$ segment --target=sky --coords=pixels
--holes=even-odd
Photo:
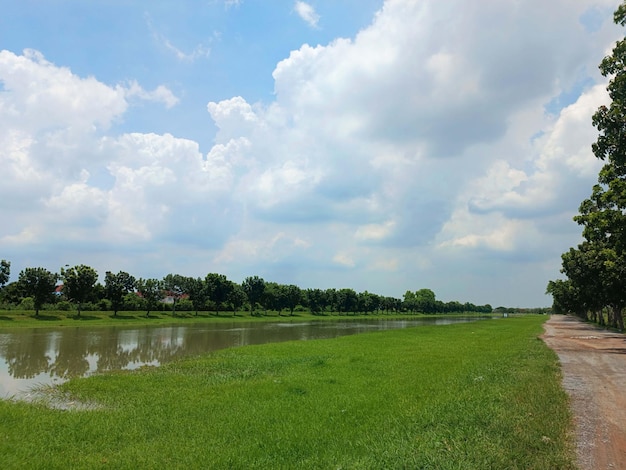
[[[598,65],[625,32],[611,21],[619,0],[307,0],[180,0],[176,2],[137,0],[24,0],[0,3],[0,258],[11,262],[11,281],[26,267],[44,267],[56,273],[65,265],[89,264],[100,273],[126,271],[137,277],[163,278],[168,272],[197,277],[216,271],[239,283],[249,276],[305,288],[347,288],[401,298],[406,290],[432,289],[439,300],[522,307],[550,306],[552,301],[545,293],[547,281],[560,277],[561,254],[581,241],[581,228],[571,221],[583,199],[589,196],[601,165],[590,151],[597,134],[590,120],[598,106],[610,103]]]

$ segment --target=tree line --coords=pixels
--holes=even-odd
[[[124,271],[105,273],[103,284],[98,281],[98,273],[94,268],[84,265],[62,267],[58,274],[41,267],[26,268],[20,272],[17,282],[8,283],[10,276],[10,262],[3,259],[0,263],[0,307],[7,309],[14,308],[34,310],[37,317],[42,309],[66,310],[75,309],[79,317],[84,310],[112,311],[115,317],[119,311],[146,311],[146,316],[155,311],[171,310],[173,315],[181,311],[194,311],[197,316],[199,311],[228,312],[233,315],[245,309],[251,316],[259,316],[271,311],[292,316],[297,309],[307,310],[316,316],[331,313],[349,314],[392,313],[442,313],[465,312],[492,313],[491,305],[475,305],[469,302],[444,302],[437,300],[434,292],[429,289],[406,292],[402,299],[367,292],[357,292],[350,288],[304,289],[292,284],[288,285],[266,281],[257,275],[248,277],[240,284],[230,280],[223,274],[209,273],[204,277],[191,277],[178,274],[168,274],[161,279],[151,278],[137,278]]]
[[[599,130],[599,135],[592,148],[595,157],[605,162],[598,175],[598,183],[593,186],[591,196],[582,202],[574,219],[582,228],[583,242],[563,253],[561,271],[566,278],[548,282],[547,292],[553,296],[553,308],[554,312],[573,313],[587,320],[624,330],[623,310],[626,306],[626,38],[617,42],[611,54],[603,59],[599,67],[603,76],[611,78],[607,87],[611,101],[610,106],[600,106],[592,118],[592,124]],[[622,26],[626,25],[626,1],[615,11],[614,22]]]

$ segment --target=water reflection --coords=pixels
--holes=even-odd
[[[238,321],[230,323],[177,325],[162,327],[115,327],[6,330],[0,333],[0,397],[19,396],[37,385],[55,384],[77,376],[82,376],[114,370],[132,369],[145,365],[158,365],[183,356],[197,355],[210,351],[231,347],[272,342],[330,338],[369,331],[395,329],[428,324],[447,324],[459,322],[476,321],[476,317],[466,318],[431,318],[415,320],[379,320],[255,323]]]

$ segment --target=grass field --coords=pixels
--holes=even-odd
[[[557,357],[538,338],[545,316],[524,317],[362,334],[334,339],[271,344],[230,349],[162,366],[68,381],[55,394],[70,402],[90,404],[90,409],[52,410],[44,404],[0,402],[0,456],[3,468],[211,468],[248,469],[312,468],[511,469],[573,469],[573,454],[570,438],[570,419],[566,395],[561,388]]]
[[[258,322],[328,320],[365,318],[376,319],[403,319],[421,317],[431,317],[435,315],[427,315],[420,313],[411,314],[407,313],[400,314],[394,313],[363,314],[327,313],[323,315],[314,315],[307,311],[299,311],[290,316],[288,312],[267,311],[252,317],[249,312],[239,311],[234,317],[232,312],[200,312],[180,311],[173,314],[169,312],[151,312],[147,318],[145,312],[133,311],[123,311],[114,316],[112,312],[104,311],[87,311],[78,316],[75,311],[42,311],[38,317],[32,311],[16,310],[0,310],[0,329],[4,328],[25,327],[31,328],[35,327],[96,326],[102,326],[123,325],[127,326],[152,325],[162,325],[176,323],[209,322],[229,322],[235,320]],[[445,315],[446,317],[463,316],[491,316],[491,314],[471,313],[454,313]]]

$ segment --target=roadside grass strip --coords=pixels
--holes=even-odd
[[[546,316],[526,316],[444,326],[423,326],[401,330],[367,333],[328,340],[297,341],[229,349],[152,368],[100,375],[68,381],[59,387],[62,395],[81,403],[100,404],[88,409],[52,409],[44,403],[0,402],[0,455],[3,468],[228,468],[236,469],[325,468],[504,469],[574,469],[574,457],[567,397],[560,385],[558,357],[539,339]]]

